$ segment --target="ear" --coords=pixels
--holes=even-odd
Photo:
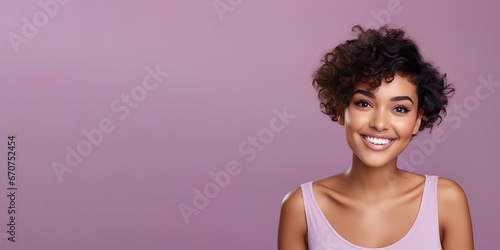
[[[344,115],[343,113],[339,113],[338,116],[338,123],[343,126],[345,124],[345,120]]]
[[[417,117],[414,128],[413,133],[413,135],[416,135],[418,133],[421,123],[422,118],[424,113],[424,111],[421,107],[418,112]]]

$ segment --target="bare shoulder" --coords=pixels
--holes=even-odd
[[[438,202],[446,207],[451,205],[455,206],[456,205],[467,205],[467,200],[466,195],[464,191],[461,186],[451,179],[445,178],[440,177],[438,180],[437,187]]]
[[[305,214],[301,187],[299,186],[293,190],[288,193],[284,198],[282,202],[281,209],[282,211],[285,210],[288,212],[300,213]]]
[[[303,201],[301,188],[298,187],[287,194],[283,200],[281,206],[278,234],[278,249],[303,250],[307,249],[307,225]]]
[[[440,228],[440,235],[443,249],[473,249],[472,225],[468,203],[466,195],[463,189],[454,181],[447,178],[443,178],[439,177],[437,185],[438,213]]]
[[[306,227],[305,211],[303,199],[302,190],[300,186],[293,190],[288,193],[284,198],[282,202],[281,207],[280,223],[284,223],[301,228],[299,227]]]
[[[456,217],[458,212],[464,216],[469,213],[468,203],[466,195],[464,191],[459,184],[452,180],[447,178],[438,178],[437,188],[438,210],[441,223],[445,226],[449,224],[448,221],[456,221],[455,215]]]

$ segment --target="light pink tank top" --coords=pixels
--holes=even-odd
[[[442,250],[439,235],[439,229],[437,199],[437,184],[438,176],[431,176],[425,175],[425,182],[420,206],[418,214],[414,223],[405,236],[390,246],[379,248],[371,248],[361,247],[351,243],[338,234],[328,221],[320,209],[313,194],[312,185],[312,181],[301,185],[307,223],[308,241],[308,249],[313,250],[402,250]]]

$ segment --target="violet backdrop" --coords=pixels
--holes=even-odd
[[[468,196],[472,216],[476,249],[493,249],[500,234],[499,167],[499,148],[500,58],[499,3],[494,1],[481,2],[388,0],[384,1],[258,1],[238,0],[194,1],[105,1],[29,0],[31,1],[0,1],[0,99],[1,131],[0,210],[0,249],[275,249],[280,205],[285,194],[307,181],[320,179],[347,169],[350,162],[350,150],[345,141],[342,128],[320,112],[311,76],[324,54],[340,42],[352,38],[351,26],[375,27],[388,23],[393,27],[402,27],[416,40],[425,58],[435,63],[458,89],[449,106],[449,113],[434,136],[425,131],[418,135],[402,155],[401,166],[419,173],[447,177],[460,184]],[[16,135],[16,155],[15,242],[9,241],[7,146],[8,135]]]

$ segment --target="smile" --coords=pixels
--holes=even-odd
[[[361,135],[361,136],[363,139],[364,144],[369,148],[376,151],[381,151],[386,149],[391,146],[396,139],[388,138],[378,138],[370,136],[365,135]]]
[[[362,135],[365,140],[373,144],[378,145],[383,145],[388,144],[393,140],[389,139],[383,139],[383,138],[381,139],[367,136],[363,135]]]

